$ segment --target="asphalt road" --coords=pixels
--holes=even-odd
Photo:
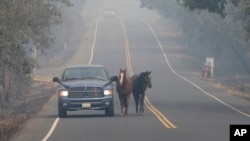
[[[131,74],[148,70],[152,72],[152,88],[147,90],[146,93],[148,100],[144,115],[139,115],[135,113],[135,107],[133,98],[131,99],[127,115],[121,118],[119,102],[116,95],[115,106],[115,117],[104,117],[104,111],[85,111],[69,112],[69,117],[61,119],[57,118],[57,98],[55,94],[37,116],[27,122],[23,129],[12,141],[36,141],[40,140],[57,141],[94,141],[98,140],[127,141],[160,141],[164,140],[177,141],[229,141],[229,124],[250,124],[250,102],[231,96],[221,89],[214,88],[212,84],[186,72],[182,64],[174,55],[175,49],[168,44],[160,35],[157,27],[142,20],[113,18],[105,18],[98,21],[95,42],[91,64],[102,64],[107,68],[111,75],[117,75],[120,68],[127,68]]]

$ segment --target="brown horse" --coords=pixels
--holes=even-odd
[[[121,116],[123,116],[127,114],[128,107],[132,91],[132,82],[131,78],[127,77],[126,74],[126,69],[121,69],[120,67],[120,72],[118,78],[117,84],[116,85],[116,89],[118,93],[120,102],[121,110]]]

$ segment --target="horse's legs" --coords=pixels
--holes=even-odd
[[[123,97],[119,95],[120,104],[121,110],[121,116],[125,115],[124,114],[123,110],[124,108],[124,102]]]
[[[130,100],[130,98],[131,94],[127,94],[129,95],[125,98],[124,97],[125,110],[125,114],[124,112],[125,116],[127,113]]]
[[[127,106],[128,108],[127,103],[127,97],[125,97],[123,98],[124,110],[124,115],[128,114],[127,113]]]
[[[140,112],[143,113],[144,113],[144,103],[145,93],[144,91],[141,95],[140,102]]]
[[[136,107],[136,113],[138,113],[138,109],[139,99],[139,94],[135,92],[136,93],[133,93],[134,98]]]
[[[125,107],[124,111],[124,115],[126,115],[127,114],[128,106],[127,98],[124,98],[124,107]]]

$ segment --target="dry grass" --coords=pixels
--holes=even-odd
[[[237,84],[234,83],[235,78],[228,78],[226,82],[222,80],[219,80],[215,83],[214,84],[215,87],[226,90],[228,94],[232,95],[248,100],[250,100],[250,88],[249,90],[250,86],[250,82],[246,82],[242,80],[239,79],[237,82]],[[230,82],[232,83],[229,83]]]
[[[24,122],[28,119],[27,115],[20,115],[16,116],[13,116],[6,118],[0,120],[0,141],[5,141],[9,139],[19,128],[20,130],[21,124],[22,126]]]
[[[6,141],[10,139],[22,126],[25,121],[29,118],[34,116],[35,114],[41,110],[44,104],[45,103],[49,100],[51,96],[55,93],[56,89],[52,82],[48,83],[49,82],[35,81],[32,87],[30,92],[25,99],[20,100],[16,99],[12,99],[7,108],[3,109],[0,110],[0,141]]]

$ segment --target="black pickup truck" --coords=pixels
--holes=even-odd
[[[105,116],[114,116],[114,95],[112,82],[118,77],[114,76],[110,78],[108,73],[104,66],[100,65],[80,65],[78,66],[72,66],[66,67],[62,74],[61,79],[57,77],[53,77],[53,81],[59,83],[58,92],[57,90],[58,96],[58,116],[62,118],[67,116],[67,111],[82,110],[88,109],[89,110],[105,110]]]

